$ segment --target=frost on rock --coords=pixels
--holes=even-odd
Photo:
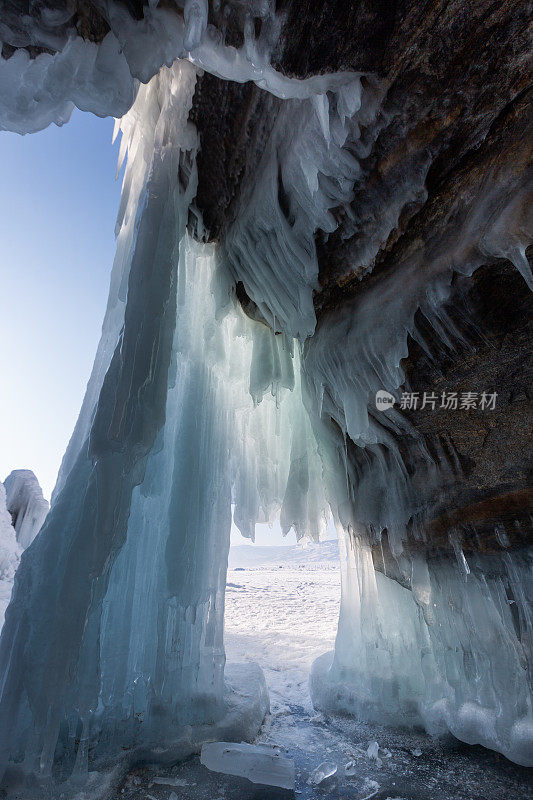
[[[48,501],[44,499],[41,488],[35,475],[31,470],[13,470],[4,482],[7,508],[11,516],[17,539],[22,549],[26,549],[31,543],[41,528],[47,515],[49,508]]]

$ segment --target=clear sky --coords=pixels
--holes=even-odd
[[[26,468],[34,470],[46,497],[50,498],[62,456],[77,418],[96,350],[106,305],[110,274],[115,249],[114,228],[122,180],[115,180],[118,149],[111,144],[113,121],[75,110],[70,122],[59,129],[55,124],[44,131],[24,137],[0,131],[0,160],[3,189],[0,193],[0,481],[13,469]],[[257,544],[295,544],[294,532],[283,538],[278,524],[271,529],[264,525],[256,526]],[[247,543],[234,527],[232,543]]]
[[[115,249],[114,228],[122,181],[115,181],[117,148],[111,145],[113,120],[75,111],[70,122],[61,128],[54,125],[44,131],[25,136],[0,131],[0,160],[2,180],[0,203],[0,481],[14,468],[30,468],[36,473],[46,497],[50,497],[61,459],[76,420],[97,347],[107,298],[110,271]]]

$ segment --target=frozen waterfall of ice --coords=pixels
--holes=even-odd
[[[247,778],[253,783],[284,788],[290,790],[294,790],[295,778],[294,762],[282,754],[280,748],[273,745],[266,744],[252,745],[246,743],[215,742],[204,744],[201,751],[201,763],[209,769],[218,772]]]
[[[527,637],[531,608],[531,557],[523,553],[509,553],[502,558],[477,555],[469,559],[469,575],[462,573],[453,562],[416,556],[403,561],[409,574],[411,590],[375,570],[366,537],[341,533],[342,602],[335,652],[321,657],[314,663],[311,676],[311,691],[316,707],[392,725],[422,725],[434,735],[449,730],[461,740],[498,750],[518,763],[532,766],[533,724],[528,668],[531,657]]]
[[[196,78],[196,68],[182,60],[141,88],[135,104],[121,125],[129,152],[121,212],[118,251],[102,340],[83,410],[65,460],[54,502],[41,535],[22,559],[0,645],[0,668],[5,678],[0,699],[1,758],[8,775],[21,754],[24,758],[22,769],[45,785],[58,770],[67,790],[87,774],[89,749],[93,765],[130,748],[129,757],[171,748],[190,726],[223,725],[229,709],[224,690],[223,610],[232,501],[237,525],[251,537],[256,520],[271,521],[281,512],[283,526],[317,538],[326,525],[327,504],[322,490],[320,458],[308,418],[302,412],[298,343],[248,319],[229,294],[226,281],[220,281],[215,247],[196,242],[185,230],[196,187],[196,132],[187,120]]]

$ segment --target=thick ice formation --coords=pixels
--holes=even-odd
[[[17,539],[15,530],[12,524],[12,519],[6,504],[6,493],[4,485],[0,482],[0,632],[3,625],[5,612],[10,599],[15,573],[19,565],[22,552],[22,548]]]
[[[11,516],[17,539],[22,549],[26,549],[31,543],[41,528],[49,510],[49,502],[43,497],[42,490],[34,473],[30,470],[13,470],[4,482],[7,508]]]
[[[311,688],[315,706],[393,725],[424,725],[432,734],[449,730],[463,741],[499,750],[513,760],[531,766],[533,723],[528,668],[531,656],[526,631],[531,622],[530,580],[532,559],[523,553],[508,554],[502,559],[495,556],[475,556],[468,559],[468,575],[454,563],[440,559],[426,560],[420,556],[403,559],[411,590],[374,570],[370,549],[363,536],[340,535],[345,557],[341,559],[343,593],[335,653],[321,656],[312,667]]]
[[[363,87],[360,76],[351,75],[339,86],[337,76],[332,77],[322,93],[316,94],[310,99],[288,100],[278,117],[264,155],[251,193],[242,199],[241,206],[224,244],[225,257],[235,279],[241,281],[271,327],[303,340],[313,334],[316,322],[313,304],[313,292],[318,286],[318,266],[315,243],[315,232],[331,233],[338,225],[333,212],[341,209],[349,215],[354,185],[361,172],[358,159],[364,157],[366,145],[361,140],[360,126],[370,126],[376,121],[381,91],[376,81]]]
[[[16,42],[19,48],[8,58],[0,58],[0,129],[25,133],[39,131],[52,123],[63,125],[68,121],[74,107],[103,116],[119,117],[128,111],[135,99],[139,81],[146,84],[164,65],[169,66],[178,58],[187,58],[200,68],[225,79],[241,82],[252,81],[281,98],[308,98],[350,81],[350,73],[299,80],[285,77],[270,66],[270,53],[276,42],[280,24],[270,3],[257,12],[265,19],[260,37],[256,40],[253,23],[245,25],[243,47],[237,49],[224,43],[219,30],[206,24],[207,0],[186,0],[183,17],[174,11],[151,3],[144,7],[142,20],[134,20],[127,9],[118,3],[106,3],[105,13],[109,31],[99,44],[82,38],[73,31],[66,34],[61,14],[55,26],[53,15],[46,15],[50,25],[39,26],[36,17],[28,15],[17,22],[28,27],[24,36],[5,25],[2,30],[2,40]],[[23,48],[26,44],[37,45],[52,51],[42,53],[33,58]]]
[[[41,528],[49,508],[49,504],[43,497],[41,488],[34,473],[29,470],[15,470],[10,473],[4,483],[0,483],[0,632],[3,626],[5,611],[10,600],[15,574],[18,568],[23,550],[29,546]]]
[[[48,779],[59,740],[61,747],[60,774],[74,782],[86,772],[89,747],[93,761],[130,746],[131,754],[168,746],[183,735],[184,725],[218,724],[227,711],[224,695],[223,607],[232,500],[237,524],[250,536],[256,520],[270,520],[281,511],[284,527],[317,536],[327,521],[318,452],[309,421],[303,416],[297,344],[244,316],[218,275],[215,248],[195,242],[184,230],[195,189],[196,132],[187,120],[196,78],[196,68],[182,60],[141,88],[136,103],[122,126],[130,150],[111,298],[99,353],[84,408],[64,463],[60,485],[42,534],[27,554],[17,575],[12,606],[1,640],[0,667],[5,678],[0,703],[3,764],[23,753],[26,766]],[[128,288],[122,329],[121,286]]]

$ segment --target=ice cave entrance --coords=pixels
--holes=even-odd
[[[274,718],[295,713],[313,714],[308,686],[310,669],[315,659],[334,648],[341,595],[339,545],[332,520],[323,541],[297,543],[293,530],[283,539],[278,521],[270,528],[265,525],[256,525],[256,542],[245,539],[233,527],[229,555],[225,602],[224,638],[227,663],[257,662],[264,672],[270,696],[271,712]]]

